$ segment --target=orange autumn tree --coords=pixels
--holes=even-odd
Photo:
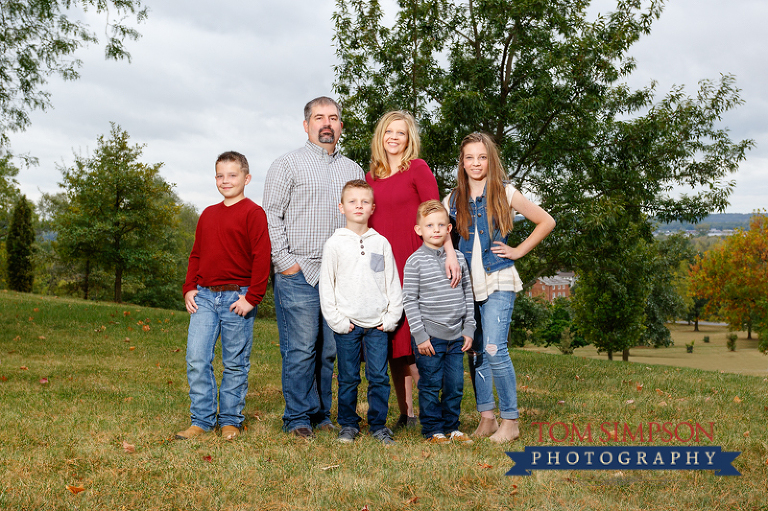
[[[696,259],[690,270],[690,280],[689,296],[696,298],[703,298],[709,300],[705,307],[705,313],[714,315],[727,322],[731,330],[747,329],[749,339],[754,328],[760,335],[762,348],[768,334],[768,217],[763,213],[752,216],[749,230],[738,229],[734,234]]]

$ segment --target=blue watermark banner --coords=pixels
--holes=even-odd
[[[720,446],[695,447],[681,446],[606,446],[602,447],[560,446],[526,446],[524,452],[505,452],[516,463],[505,475],[529,476],[532,470],[715,470],[717,475],[741,475],[731,464],[741,452],[723,452]]]

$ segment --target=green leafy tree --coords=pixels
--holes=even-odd
[[[673,344],[670,332],[666,325],[669,321],[673,321],[686,315],[687,309],[686,295],[681,292],[687,279],[687,272],[683,276],[677,272],[683,263],[685,267],[693,261],[694,253],[690,241],[682,235],[674,235],[662,240],[654,240],[651,246],[653,252],[650,266],[652,287],[645,307],[646,329],[639,343],[655,347],[668,346]]]
[[[34,252],[33,244],[35,239],[35,235],[32,223],[32,207],[25,196],[21,196],[14,209],[8,233],[6,246],[8,257],[7,264],[8,284],[11,290],[23,292],[31,292],[34,280],[33,256]]]
[[[168,248],[173,243],[174,231],[178,223],[178,206],[171,186],[158,175],[162,164],[147,165],[139,161],[144,146],[129,144],[129,134],[113,123],[109,138],[99,137],[94,155],[90,158],[76,157],[74,167],[62,169],[63,181],[60,185],[66,193],[66,209],[56,217],[58,247],[63,259],[83,260],[87,279],[94,266],[112,272],[114,284],[114,301],[121,302],[123,298],[123,278],[129,276],[134,284],[153,278],[173,267],[173,251]]]
[[[550,314],[549,305],[543,297],[530,297],[523,293],[519,293],[516,298],[511,319],[510,326],[509,340],[512,345],[523,346],[527,343],[542,344],[541,333],[550,318]]]
[[[45,109],[50,106],[50,95],[44,88],[50,75],[58,75],[67,80],[77,79],[81,61],[72,57],[78,49],[86,44],[98,42],[96,34],[83,22],[76,19],[80,13],[90,11],[107,16],[105,54],[109,59],[129,59],[130,57],[123,44],[124,40],[136,40],[139,36],[137,31],[123,22],[131,15],[139,23],[147,16],[140,0],[3,0],[0,4],[2,23],[0,30],[0,147],[7,145],[9,132],[24,130],[29,124],[29,112],[38,109]]]
[[[753,328],[759,332],[768,332],[768,240],[768,217],[764,214],[757,214],[752,217],[749,230],[738,230],[714,248],[697,257],[695,263],[691,268],[690,294],[708,300],[705,306],[705,311],[728,322],[731,330],[747,329],[750,340]]]
[[[6,152],[0,152],[0,241],[4,241],[7,235],[12,211],[19,199],[20,195],[18,182],[16,178],[19,172],[18,168],[13,162],[13,155]]]
[[[588,345],[588,341],[579,334],[573,323],[573,318],[574,314],[572,308],[571,299],[563,297],[558,297],[553,300],[550,309],[551,314],[549,321],[543,330],[542,337],[546,347],[553,345],[557,346],[561,344],[563,339],[563,332],[568,329],[570,336],[570,348],[582,347]]]
[[[335,16],[338,63],[335,88],[345,108],[344,151],[365,166],[369,160],[367,145],[376,120],[389,108],[411,109],[421,125],[424,157],[433,169],[444,192],[453,182],[460,140],[471,131],[486,131],[494,137],[515,187],[540,197],[542,207],[554,216],[559,225],[526,262],[529,280],[567,267],[578,271],[582,287],[607,285],[605,289],[581,290],[582,318],[592,326],[577,324],[579,333],[609,353],[637,345],[643,333],[651,270],[649,219],[698,221],[712,211],[723,211],[734,186],[726,177],[737,169],[753,141],[732,141],[726,128],[719,126],[722,114],[742,103],[733,76],[722,76],[718,81],[702,80],[695,95],[690,96],[679,86],[658,98],[653,84],[633,91],[625,83],[636,64],[627,51],[641,37],[650,34],[652,22],[661,15],[665,1],[654,1],[645,7],[639,2],[617,1],[614,13],[587,19],[589,1],[551,0],[514,1],[510,0],[402,0],[390,26],[384,26],[384,13],[378,0],[338,0]],[[609,330],[601,330],[594,312],[604,310],[613,318]],[[605,300],[611,297],[626,300],[611,312]],[[672,192],[677,185],[686,186],[692,192],[678,197]],[[626,255],[631,272],[621,267]]]

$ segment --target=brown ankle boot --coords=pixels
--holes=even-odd
[[[197,426],[192,425],[187,429],[183,431],[179,432],[174,437],[179,440],[184,440],[196,438],[209,432]]]

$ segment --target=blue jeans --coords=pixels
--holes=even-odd
[[[517,406],[516,375],[508,350],[508,337],[510,321],[516,295],[510,291],[495,291],[485,301],[475,302],[475,317],[477,325],[475,332],[473,346],[474,355],[469,355],[470,369],[472,373],[478,412],[495,410],[495,403],[493,389],[495,385],[499,401],[500,416],[504,419],[517,419],[519,415]]]
[[[419,392],[419,420],[422,426],[422,434],[426,439],[437,433],[443,433],[447,435],[454,431],[459,429],[459,417],[463,393],[464,373],[462,346],[464,342],[463,338],[449,341],[432,337],[430,340],[436,353],[431,356],[420,355],[418,348],[412,338],[412,345],[419,374],[418,388]],[[439,395],[442,388],[442,396]]]
[[[213,292],[198,285],[198,294],[194,297],[198,308],[190,317],[186,358],[188,383],[190,387],[191,413],[191,423],[206,430],[229,425],[240,427],[244,419],[243,410],[248,387],[248,377],[253,336],[253,326],[256,307],[244,317],[229,311],[229,307],[248,291],[248,287],[243,287],[238,291]],[[223,373],[219,391],[213,369],[214,347],[221,334]]]
[[[333,333],[322,317],[318,287],[309,285],[301,271],[292,275],[274,274],[274,298],[282,361],[282,385],[285,407],[283,418],[284,431],[292,431],[300,427],[330,424],[333,373],[336,351]]]
[[[338,424],[342,427],[353,427],[359,430],[360,417],[356,412],[358,389],[360,382],[361,349],[365,362],[365,376],[368,381],[367,397],[369,406],[367,416],[370,431],[374,432],[386,426],[390,388],[389,376],[387,372],[388,334],[376,328],[363,328],[356,325],[352,331],[346,334],[334,333],[337,351],[338,369]]]

